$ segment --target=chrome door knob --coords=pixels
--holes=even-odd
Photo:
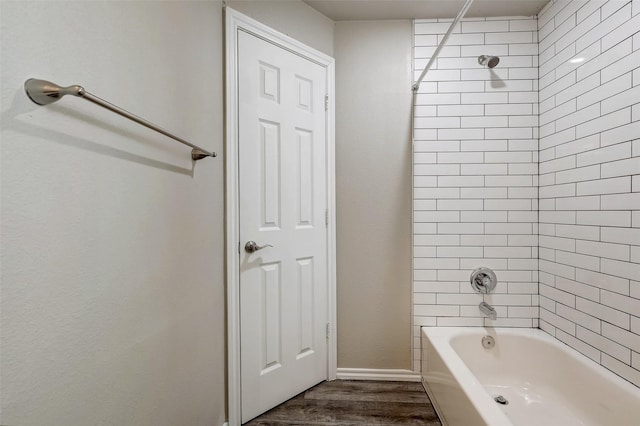
[[[274,247],[271,245],[267,244],[260,246],[254,241],[248,241],[245,245],[245,251],[248,253],[253,253],[258,251],[267,247]]]

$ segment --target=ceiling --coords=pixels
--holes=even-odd
[[[320,12],[335,21],[366,20],[454,18],[466,1],[462,0],[302,0],[307,4]],[[524,16],[534,16],[551,0],[475,0],[464,17]]]

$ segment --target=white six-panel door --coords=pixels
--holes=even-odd
[[[326,337],[328,292],[326,211],[327,207],[326,126],[325,100],[327,80],[326,68],[251,34],[241,31],[238,35],[238,125],[240,257],[240,320],[242,421],[245,422],[327,378],[327,342]],[[258,246],[269,245],[253,253],[245,251],[244,245],[253,240]]]

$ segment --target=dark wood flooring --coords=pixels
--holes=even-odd
[[[359,381],[336,380],[331,382],[324,382],[302,393],[247,423],[246,426],[333,425],[347,426],[364,425],[415,425],[442,426],[424,390],[421,383],[409,382]]]

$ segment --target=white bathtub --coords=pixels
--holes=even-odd
[[[640,426],[640,389],[538,329],[511,329],[439,327],[422,327],[422,380],[430,398],[445,426],[473,426],[477,425],[500,426],[523,425],[548,426],[594,425]],[[495,340],[495,346],[486,350],[480,341],[484,335],[491,335]],[[508,405],[501,405],[493,400],[498,394],[508,399]]]

